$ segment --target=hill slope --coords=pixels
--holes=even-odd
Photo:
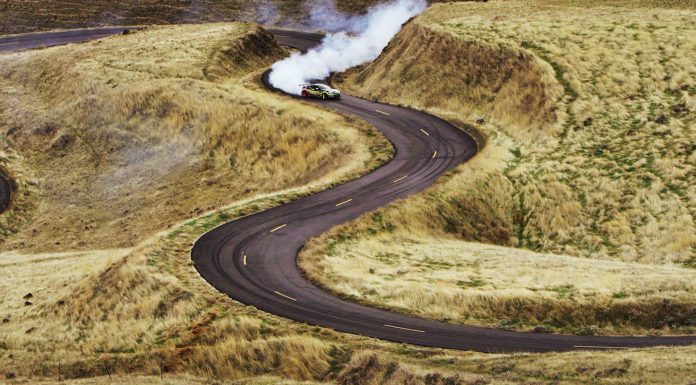
[[[93,248],[129,247],[176,222],[223,205],[235,199],[307,184],[325,178],[331,180],[362,169],[371,162],[370,143],[343,118],[316,110],[300,110],[297,102],[275,100],[259,88],[255,73],[285,53],[267,32],[247,24],[223,24],[150,30],[82,45],[1,56],[0,123],[10,149],[23,155],[23,162],[41,185],[41,203],[28,228],[16,227],[1,247],[7,250],[83,250]]]

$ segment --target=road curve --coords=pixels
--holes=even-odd
[[[439,118],[417,111],[368,101],[345,95],[340,101],[318,102],[341,113],[359,117],[375,126],[392,142],[396,150],[396,157],[383,167],[363,177],[332,189],[228,223],[207,233],[196,242],[192,251],[192,258],[199,273],[215,288],[240,302],[289,319],[351,333],[387,340],[426,346],[488,352],[533,352],[696,344],[696,337],[603,337],[524,333],[450,324],[393,313],[342,300],[318,288],[303,277],[296,264],[297,255],[308,239],[395,200],[423,190],[434,183],[438,177],[474,156],[477,150],[475,141],[458,128]],[[322,35],[271,29],[279,42],[305,51],[318,43]]]
[[[451,324],[392,313],[342,300],[323,291],[303,278],[296,264],[296,256],[306,241],[334,226],[356,218],[361,214],[420,191],[433,184],[437,177],[474,156],[476,149],[474,141],[460,130],[443,120],[421,112],[367,101],[346,95],[341,101],[323,104],[341,113],[357,116],[374,125],[393,143],[396,149],[395,158],[383,167],[363,177],[332,189],[225,224],[203,235],[194,245],[192,256],[195,266],[204,278],[220,291],[241,302],[283,317],[340,331],[393,341],[436,347],[487,352],[537,352],[695,344],[696,337],[605,337],[523,333]],[[106,36],[106,28],[8,37],[0,37],[0,42],[21,44],[0,46],[0,50],[12,50],[90,40]],[[321,35],[273,30],[279,42],[304,50],[318,43]],[[123,29],[113,29],[112,34],[120,33]]]

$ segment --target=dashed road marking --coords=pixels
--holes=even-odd
[[[247,255],[244,255],[243,258],[243,265],[246,266],[247,264]]]
[[[433,159],[436,158],[437,154],[438,156],[438,151],[434,151],[433,155],[432,156]]]
[[[272,233],[277,231],[287,226],[287,224],[284,224],[275,228],[270,231]]]
[[[19,42],[11,42],[9,43],[1,43],[0,46],[4,46],[17,45],[21,43]]]
[[[335,205],[337,207],[339,207],[349,203],[353,201],[353,199],[348,199],[348,200],[341,202]]]
[[[388,116],[392,115],[386,112],[384,112],[380,110],[376,110],[376,112],[377,112],[384,115]]]
[[[430,135],[426,130],[422,129],[419,130],[425,134],[425,135],[430,136]]]
[[[293,301],[297,301],[296,299],[286,295],[277,291],[275,291],[275,295],[276,294],[283,297]]]
[[[425,333],[425,331],[421,330],[414,329],[402,327],[386,324],[384,326],[392,328],[397,329],[414,332],[421,333]]]
[[[407,178],[409,176],[407,175],[405,176],[404,176],[393,181],[393,183],[397,183]]]

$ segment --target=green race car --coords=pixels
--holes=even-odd
[[[304,97],[308,98],[313,97],[313,98],[330,99],[339,99],[341,96],[341,92],[326,85],[322,84],[311,84],[303,84],[301,94]]]

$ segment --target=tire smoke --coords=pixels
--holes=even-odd
[[[339,13],[331,13],[332,25],[340,25],[344,27],[344,31],[327,35],[318,47],[314,48],[303,54],[295,53],[288,58],[273,64],[269,79],[273,86],[291,94],[301,94],[301,84],[314,80],[326,79],[332,72],[341,72],[358,65],[366,63],[375,59],[399,31],[404,23],[425,10],[427,5],[425,0],[394,0],[371,8],[366,15],[357,17],[344,17]],[[315,15],[325,12],[327,8],[315,11]],[[349,35],[346,31],[354,33]]]

